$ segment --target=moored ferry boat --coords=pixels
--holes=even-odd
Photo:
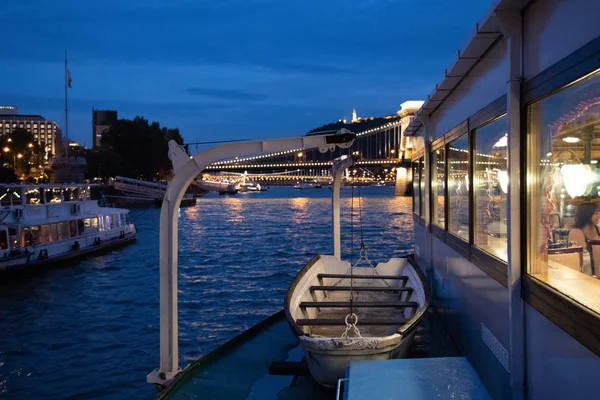
[[[91,187],[86,184],[65,184],[61,185],[0,185],[0,273],[59,261],[132,241],[136,236],[136,228],[130,220],[128,210],[108,207],[101,207],[96,200],[91,200]]]

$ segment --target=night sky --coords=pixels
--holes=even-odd
[[[0,75],[2,79],[0,103],[17,105],[21,114],[40,114],[64,127],[64,49],[68,50],[72,84],[69,94],[69,136],[83,144],[91,145],[91,109],[117,109],[120,119],[140,115],[169,127],[178,127],[186,141],[295,136],[327,123],[350,118],[354,106],[359,116],[377,116],[395,113],[402,101],[424,99],[433,89],[492,1],[483,0],[375,1],[219,0],[96,0],[0,0]]]

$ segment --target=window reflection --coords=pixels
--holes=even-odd
[[[507,170],[508,148],[508,129],[506,115],[478,129],[474,133],[474,199],[474,239],[475,245],[501,259],[507,262],[507,195],[508,177]]]
[[[420,162],[418,161],[413,161],[412,166],[413,188],[413,212],[418,215],[421,215],[420,186],[420,174],[419,170]]]
[[[445,214],[444,204],[445,198],[445,148],[439,148],[441,149],[434,150],[431,155],[431,160],[432,192],[432,223],[441,227],[444,228]]]
[[[468,241],[469,239],[469,204],[468,197],[469,183],[468,171],[469,167],[468,154],[468,137],[466,134],[448,144],[448,197],[449,203],[448,230]]]
[[[424,216],[425,210],[425,172],[426,174],[425,167],[426,169],[425,164],[424,157],[419,158],[420,165],[420,169],[419,173],[420,181],[420,214],[418,215]]]
[[[600,281],[592,278],[600,275],[600,232],[598,225],[600,218],[600,179],[598,165],[600,158],[600,71],[556,93],[530,105],[528,109],[528,123],[530,155],[528,162],[528,184],[530,192],[528,204],[529,226],[528,239],[530,259],[529,273],[600,312]]]

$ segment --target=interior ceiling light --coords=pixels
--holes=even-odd
[[[580,139],[576,137],[572,137],[568,136],[570,137],[565,137],[562,139],[564,142],[571,143],[576,143],[580,141]]]

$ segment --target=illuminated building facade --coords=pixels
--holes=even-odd
[[[61,142],[61,131],[56,122],[48,120],[39,115],[24,115],[18,114],[16,106],[0,106],[0,136],[10,134],[16,128],[20,128],[25,129],[33,134],[34,140],[48,154],[56,155],[60,148]]]

